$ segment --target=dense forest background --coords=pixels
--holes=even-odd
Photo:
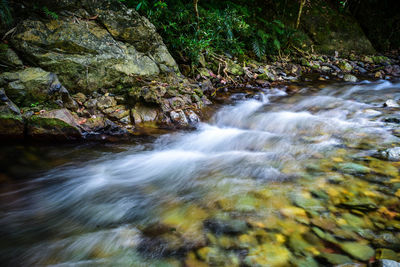
[[[155,25],[175,59],[181,64],[188,64],[197,65],[202,59],[202,55],[206,53],[218,53],[230,56],[248,56],[261,59],[275,55],[289,54],[293,52],[314,51],[322,53],[330,53],[334,50],[348,52],[353,49],[357,53],[372,53],[370,46],[363,38],[364,34],[377,52],[382,52],[400,48],[400,2],[385,0],[295,0],[258,0],[252,1],[240,0],[119,0],[145,16]],[[50,19],[56,19],[63,14],[64,2],[74,2],[65,0],[53,1],[22,1],[0,0],[0,14],[3,34],[17,23],[19,18],[30,15],[46,16]]]

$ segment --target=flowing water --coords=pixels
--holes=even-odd
[[[380,151],[399,145],[399,109],[382,106],[387,99],[400,99],[400,84],[386,81],[366,82],[355,84],[336,84],[318,90],[311,86],[289,96],[282,90],[270,89],[254,94],[234,94],[231,103],[218,110],[210,120],[191,132],[176,132],[134,144],[73,146],[44,149],[31,153],[53,164],[29,178],[11,182],[2,175],[4,185],[0,195],[0,261],[10,266],[205,266],[323,266],[348,262],[365,262],[384,253],[399,257],[400,247],[400,177],[398,171],[400,162],[386,160]],[[2,154],[8,176],[25,173],[19,166],[30,166],[34,156],[19,156],[19,161],[7,159]]]

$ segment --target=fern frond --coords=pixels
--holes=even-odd
[[[254,40],[252,44],[253,51],[258,58],[261,59],[261,58],[265,53],[265,49],[260,43],[258,40]]]

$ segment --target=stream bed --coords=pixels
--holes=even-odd
[[[306,87],[289,95],[278,89],[268,89],[252,94],[241,93],[233,94],[229,103],[223,106],[205,123],[201,123],[196,130],[174,132],[156,137],[140,138],[133,143],[116,144],[22,145],[2,145],[0,180],[0,262],[4,266],[289,266],[326,266],[354,263],[366,264],[381,259],[400,260],[400,147],[400,107],[383,107],[386,100],[400,100],[400,84],[387,81],[364,82],[349,84],[333,84],[320,88]]]

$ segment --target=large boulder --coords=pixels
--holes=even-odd
[[[37,103],[45,103],[50,106],[64,106],[73,109],[76,105],[75,101],[70,96],[65,87],[60,83],[56,74],[49,72],[47,72],[40,68],[26,68],[26,69],[14,72],[6,72],[0,75],[0,86],[3,86],[7,95],[18,105],[23,106],[29,106],[34,105]]]
[[[375,51],[371,43],[365,35],[359,24],[353,17],[334,8],[326,1],[320,0],[314,0],[305,10],[301,18],[301,27],[308,35],[314,44],[317,52],[332,54],[335,50],[342,54],[349,54],[353,51],[357,51],[358,53],[373,54]]]
[[[33,18],[25,20],[18,25],[16,34],[12,37],[12,44],[19,53],[23,54],[26,59],[46,70],[56,73],[64,86],[72,92],[85,91],[93,91],[103,88],[114,88],[118,85],[131,85],[135,83],[137,76],[146,77],[156,76],[163,72],[176,72],[178,68],[154,27],[146,18],[142,17],[134,10],[128,9],[117,0],[110,0],[88,1],[75,1],[75,12],[65,13],[56,20],[43,20],[39,18]],[[65,7],[72,9],[69,5]]]

